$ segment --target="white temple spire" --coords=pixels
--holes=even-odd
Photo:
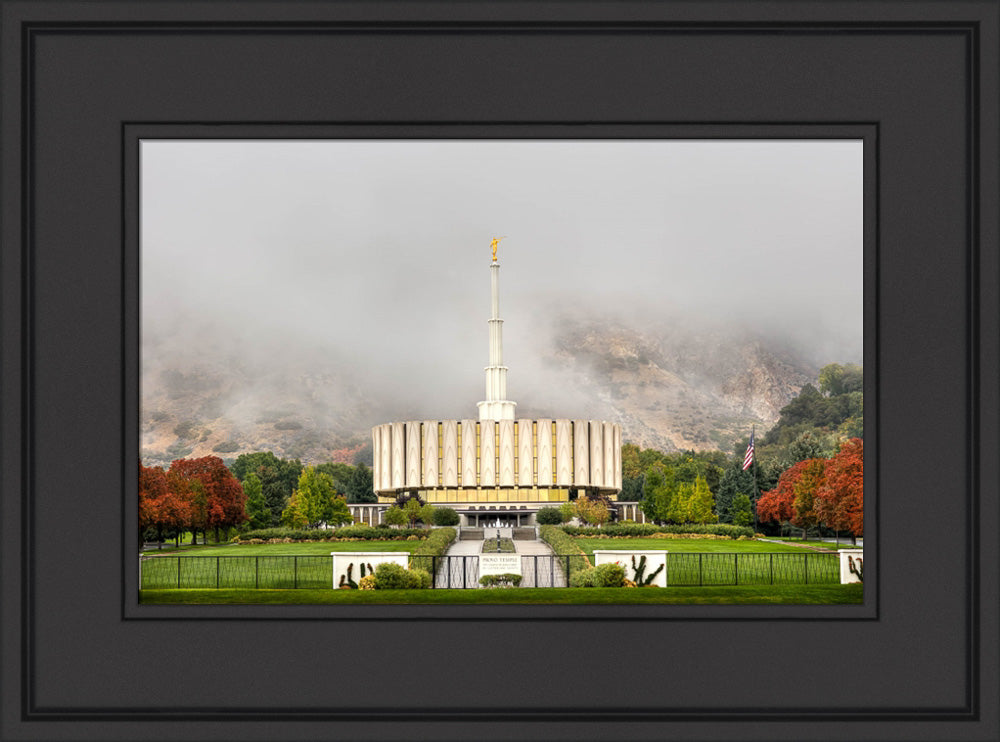
[[[507,367],[502,365],[502,320],[499,316],[499,265],[496,254],[501,238],[493,238],[491,245],[493,257],[490,267],[491,275],[491,297],[492,317],[488,320],[489,330],[489,366],[485,367],[486,377],[486,399],[478,403],[480,420],[513,420],[516,403],[506,400],[507,388]]]

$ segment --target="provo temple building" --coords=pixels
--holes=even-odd
[[[536,511],[543,506],[556,506],[587,493],[600,493],[614,501],[621,488],[621,427],[618,423],[578,419],[515,419],[515,403],[507,399],[507,370],[502,361],[502,321],[499,316],[499,267],[494,240],[491,273],[492,315],[489,322],[489,364],[486,368],[486,399],[478,404],[480,419],[407,421],[382,424],[373,428],[373,487],[380,505],[351,505],[359,521],[374,524],[380,521],[382,512],[402,494],[414,493],[426,502],[456,510],[463,526],[520,526],[534,524]]]

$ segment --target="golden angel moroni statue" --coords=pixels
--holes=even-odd
[[[497,259],[497,251],[500,241],[506,237],[505,236],[498,238],[493,238],[491,243],[492,253],[492,259],[495,263]]]

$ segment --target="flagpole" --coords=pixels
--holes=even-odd
[[[757,507],[757,501],[759,497],[759,490],[757,478],[757,468],[756,447],[755,445],[752,453],[753,463],[754,497],[753,505],[754,525],[754,531],[756,534],[758,530]],[[755,424],[752,427],[751,441],[753,441],[755,436]]]

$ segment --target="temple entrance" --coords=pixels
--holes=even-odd
[[[468,510],[460,512],[468,518],[468,526],[478,528],[512,528],[530,525],[534,511],[522,510],[505,510],[485,509],[483,510]]]

